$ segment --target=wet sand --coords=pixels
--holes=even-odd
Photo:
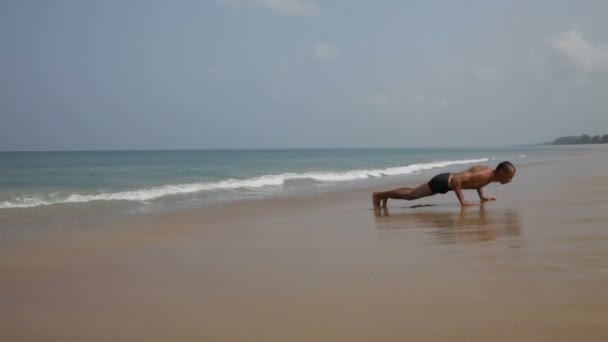
[[[512,184],[486,187],[486,194],[499,198],[495,203],[461,209],[453,193],[412,202],[390,201],[388,210],[372,210],[370,194],[373,188],[295,198],[245,202],[222,207],[155,216],[142,216],[106,223],[46,231],[0,243],[0,341],[452,341],[608,341],[608,150],[569,153],[563,160],[521,166]],[[464,191],[468,200],[476,199],[475,191]]]

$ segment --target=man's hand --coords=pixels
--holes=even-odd
[[[483,202],[496,200],[496,198],[492,197],[485,197],[485,196],[483,192],[482,188],[478,188],[477,191],[478,194],[481,201]]]

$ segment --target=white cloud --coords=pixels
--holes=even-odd
[[[371,103],[372,103],[380,107],[385,107],[389,105],[390,101],[388,96],[382,93],[376,93],[371,95],[370,99]]]
[[[408,95],[411,99],[411,100],[417,103],[426,103],[427,101],[426,97],[422,95],[414,93],[412,93]]]
[[[435,101],[435,105],[439,106],[440,107],[444,107],[444,108],[449,106],[453,103],[449,100],[445,99],[442,98]]]
[[[208,68],[208,74],[213,75],[215,75],[219,73],[219,69],[217,67],[213,66]]]
[[[435,106],[444,108],[448,107],[452,105],[452,101],[443,97],[426,96],[416,93],[409,93],[408,96],[411,101],[412,102],[428,108],[430,106]]]
[[[327,43],[321,42],[316,45],[314,50],[314,54],[315,58],[319,61],[327,62],[336,60],[339,58],[340,54],[339,50],[333,46]]]
[[[235,8],[246,7],[256,7],[268,10],[278,15],[297,16],[310,16],[319,14],[320,10],[319,6],[314,1],[306,0],[218,0],[219,4]]]
[[[586,72],[608,72],[608,46],[604,44],[593,44],[583,38],[583,33],[578,30],[571,30],[558,34],[551,38],[551,45],[556,51],[580,69]]]
[[[592,81],[588,74],[584,73],[577,73],[577,74],[573,81],[575,86],[580,87],[586,87],[592,84]]]
[[[281,95],[281,91],[277,89],[272,89],[267,91],[267,96],[272,99],[275,100],[280,98],[282,94]]]
[[[496,80],[500,78],[500,72],[496,68],[489,66],[481,66],[476,68],[473,73],[475,77],[479,80],[484,81],[489,81]]]
[[[233,67],[225,67],[223,68],[215,66],[210,66],[207,70],[207,74],[210,76],[218,78],[226,78],[234,76],[236,73],[236,69]]]
[[[277,63],[268,66],[268,67],[267,71],[273,74],[287,74],[292,72],[293,68],[292,64],[284,60]]]
[[[283,61],[279,63],[278,68],[279,71],[286,73],[290,72],[292,69],[291,65],[290,63],[286,61]]]

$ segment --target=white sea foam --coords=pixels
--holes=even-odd
[[[0,202],[0,209],[32,207],[65,203],[81,203],[95,201],[108,201],[117,200],[142,202],[167,196],[188,194],[206,191],[247,189],[253,189],[265,187],[278,187],[291,180],[312,180],[320,182],[340,182],[353,181],[370,178],[411,174],[432,169],[455,165],[475,163],[488,161],[488,158],[424,163],[380,169],[359,169],[340,172],[322,172],[288,173],[261,176],[248,179],[230,179],[214,182],[167,185],[128,191],[91,194],[71,194],[64,196],[53,194],[25,197],[16,197],[8,201]]]

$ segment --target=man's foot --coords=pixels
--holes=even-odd
[[[372,196],[373,200],[373,207],[376,208],[380,208],[381,202],[381,197],[378,192],[374,192]]]

